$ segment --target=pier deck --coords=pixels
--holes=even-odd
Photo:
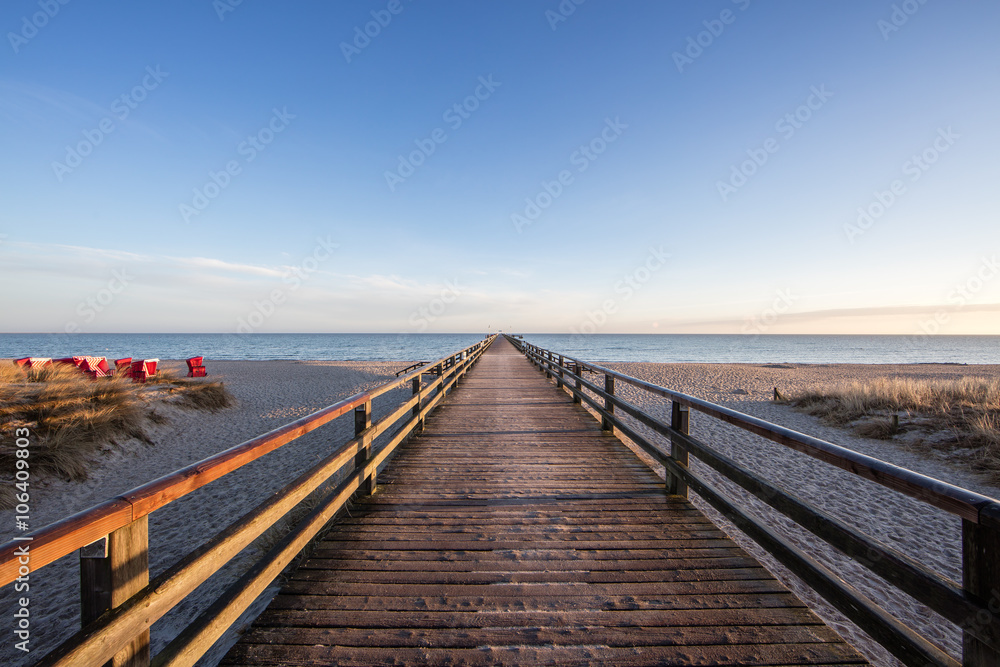
[[[379,478],[377,494],[359,499],[290,577],[279,594],[223,660],[226,665],[528,664],[859,665],[867,662],[686,499],[664,494],[664,483],[625,446],[541,374],[506,340],[499,338],[426,424],[423,432],[404,446]]]

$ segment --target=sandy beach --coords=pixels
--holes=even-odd
[[[166,411],[168,423],[151,427],[152,447],[134,440],[121,449],[105,451],[98,458],[89,480],[82,483],[55,481],[33,488],[33,526],[42,526],[305,415],[349,395],[388,381],[406,362],[307,362],[297,361],[209,362],[210,378],[224,380],[239,405],[214,414],[173,409]],[[997,498],[1000,491],[948,458],[908,450],[895,443],[859,438],[770,400],[774,386],[786,394],[820,385],[886,376],[947,379],[971,375],[1000,377],[999,366],[908,365],[904,366],[835,365],[657,364],[606,364],[620,371],[730,407]],[[958,519],[747,433],[692,412],[692,433],[830,512],[919,559],[938,572],[960,581],[961,551]],[[150,516],[150,564],[153,577],[257,504],[350,436],[353,425],[343,418],[334,425],[311,434],[157,512]],[[27,658],[6,642],[0,658],[4,664],[31,664],[79,628],[77,559],[71,556],[32,574],[33,651]],[[958,655],[961,639],[941,621],[858,566],[754,501],[749,509],[936,642]],[[256,556],[252,546],[153,628],[154,654],[222,591]],[[895,665],[895,661],[750,542],[733,535],[846,638],[879,665]],[[657,414],[667,415],[669,404],[619,384],[618,393]],[[3,609],[13,609],[13,589],[3,590]],[[218,649],[204,664],[211,664],[223,651]],[[164,365],[181,370],[181,362],[168,362]],[[697,470],[714,479],[712,473],[699,465]]]

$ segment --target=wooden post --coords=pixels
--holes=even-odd
[[[93,543],[79,549],[80,565],[81,609],[81,626],[85,627],[103,613],[111,608],[112,587],[110,562],[108,556],[108,537],[106,536]]]
[[[689,434],[689,408],[676,401],[672,401],[671,428],[683,434]],[[671,495],[689,496],[686,482],[671,474],[668,470],[666,477],[666,492]],[[677,464],[686,468],[689,462],[689,456],[687,450],[677,442],[671,441],[671,457]]]
[[[148,516],[143,516],[94,543],[80,550],[81,598],[81,624],[85,627],[106,611],[120,606],[149,583],[148,554]],[[149,631],[147,630],[135,637],[107,663],[107,667],[146,667],[150,664]]]
[[[365,465],[370,457],[371,451],[371,438],[366,433],[372,425],[372,401],[367,401],[362,405],[356,408],[354,412],[355,422],[355,437],[362,439],[355,461],[355,466],[358,470]],[[362,481],[359,491],[361,495],[370,495],[376,491],[376,471],[373,470],[370,475]]]
[[[992,624],[1000,624],[1000,531],[990,527],[986,527],[963,519],[963,589],[987,609],[966,621],[966,625],[983,627]],[[988,646],[966,632],[963,643],[963,667],[994,667],[1000,664],[1000,652]]]
[[[422,408],[421,385],[422,387],[422,374],[412,379],[411,383],[413,395],[418,397],[418,399],[412,410],[412,416],[418,416]],[[415,431],[417,434],[423,430],[423,420],[421,419],[416,426]]]
[[[614,395],[615,379],[612,375],[605,374],[605,385],[604,389],[607,394]],[[602,430],[613,432],[613,423],[606,417],[602,416]],[[613,400],[609,397],[605,398],[604,406],[606,411],[612,414],[614,413],[614,405]]]
[[[563,355],[559,355],[559,361],[558,368],[556,372],[556,387],[560,389],[563,385],[563,369],[564,359]]]
[[[575,387],[578,391],[582,389],[582,384],[579,378],[583,376],[582,375],[582,368],[580,362],[574,362],[574,373],[577,375],[578,379],[575,380]],[[573,398],[573,403],[581,403],[582,401],[581,397],[576,393]]]

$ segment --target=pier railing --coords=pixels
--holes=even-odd
[[[605,430],[615,429],[666,468],[666,492],[687,496],[689,487],[906,665],[917,667],[995,667],[1000,665],[1000,504],[996,500],[698,398],[684,394],[590,363],[544,349],[525,341],[507,336],[541,371],[597,413]],[[768,480],[689,434],[689,414],[692,409],[938,508],[961,519],[963,538],[963,580],[961,584],[933,571],[919,561],[864,533]],[[962,662],[957,661],[823,565],[741,509],[735,501],[691,470],[688,459],[693,456],[905,593],[939,614],[964,632]],[[614,394],[618,381],[672,401],[669,424]],[[636,429],[636,423],[670,440],[670,451],[665,451]],[[622,414],[634,420],[627,424]]]
[[[474,345],[430,363],[370,391],[359,393],[289,424],[176,471],[0,547],[0,586],[6,586],[80,549],[82,629],[35,664],[84,667],[112,664],[117,666],[194,665],[355,493],[370,494],[375,489],[378,468],[402,441],[422,428],[424,420],[495,339],[492,335]],[[153,512],[288,443],[351,412],[354,417],[354,438],[334,449],[325,459],[153,579],[148,578],[148,516]],[[337,482],[318,505],[228,589],[213,604],[151,660],[149,648],[149,629],[154,623],[313,492]],[[388,392],[409,386],[413,395],[373,424],[372,401]],[[378,447],[373,444],[382,434],[386,436]]]

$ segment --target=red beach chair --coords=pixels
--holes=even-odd
[[[29,358],[24,358],[15,360],[15,364],[26,370],[32,370],[39,369],[45,366],[51,365],[53,363],[51,358],[27,357]]]
[[[146,359],[131,362],[131,375],[133,382],[138,382],[145,383],[149,377],[155,376],[159,359]]]
[[[186,360],[189,370],[188,377],[205,377],[207,374],[203,361],[204,357],[202,355],[197,357],[193,357]]]
[[[106,377],[112,374],[108,363],[106,357],[85,357],[81,362],[79,368],[93,379],[100,377]]]
[[[121,377],[131,377],[131,369],[132,357],[115,359],[115,375]]]

